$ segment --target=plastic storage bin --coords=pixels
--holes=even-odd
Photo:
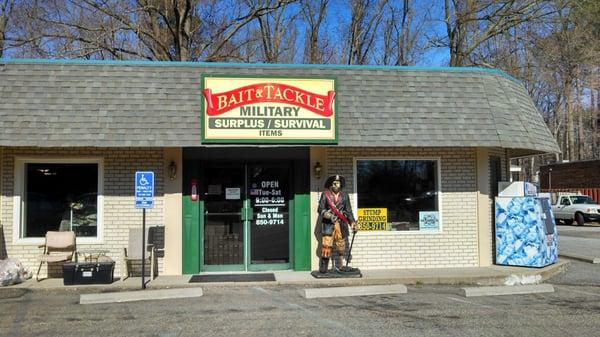
[[[115,261],[109,262],[68,262],[63,265],[63,281],[64,285],[93,284],[109,284],[113,282],[114,270]]]

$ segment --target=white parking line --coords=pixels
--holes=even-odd
[[[469,304],[478,306],[483,307],[490,309],[497,309],[497,308],[490,306],[485,305],[474,302],[469,301],[465,300],[459,298],[449,297],[446,296],[445,298],[455,301]]]
[[[260,292],[261,293],[270,295],[270,292],[265,289],[261,287],[253,287],[252,289],[256,291],[256,292]]]
[[[391,284],[389,285],[379,285],[357,286],[332,287],[318,288],[308,288],[303,290],[303,296],[308,299],[333,297],[352,296],[361,296],[397,294],[406,294],[407,290],[406,286],[402,284]]]
[[[538,293],[550,293],[554,292],[554,287],[550,284],[528,284],[524,285],[502,286],[490,286],[470,287],[466,287],[462,288],[463,293],[465,297],[493,296],[510,295],[535,294]]]
[[[299,311],[300,315],[304,317],[305,320],[310,321],[317,322],[322,325],[326,328],[332,329],[334,331],[340,332],[344,335],[352,337],[357,337],[361,336],[341,322],[324,317],[321,315],[314,312],[313,311],[291,301],[280,298],[276,296],[270,291],[261,287],[253,287],[253,290],[258,293],[269,295],[269,299],[273,302],[282,305],[288,306],[288,307]]]

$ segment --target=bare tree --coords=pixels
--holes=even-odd
[[[589,17],[592,6],[580,7],[585,5],[586,1],[579,1],[575,2],[567,2],[568,7],[560,11],[556,18],[556,29],[546,37],[538,40],[539,50],[538,59],[549,67],[546,71],[552,72],[553,76],[560,79],[563,100],[561,107],[565,127],[562,138],[564,158],[570,160],[584,159],[589,158],[591,151],[585,151],[589,143],[593,143],[593,136],[588,130],[592,129],[593,122],[592,107],[590,103],[584,104],[584,100],[588,101],[589,94],[583,94],[594,90],[591,78],[600,66],[598,44],[600,44],[600,33],[593,34],[592,24],[600,24],[600,18],[596,15]],[[600,16],[600,5],[596,7],[596,13]],[[592,0],[586,2],[591,5],[596,5]],[[586,15],[580,16],[583,11]]]
[[[386,8],[388,13],[385,18],[383,30],[382,51],[380,58],[382,64],[391,65],[405,65],[414,64],[425,49],[424,32],[424,25],[428,21],[425,16],[417,17],[414,3],[409,0],[388,3]]]
[[[7,38],[7,30],[8,22],[12,12],[14,4],[14,0],[2,0],[0,3],[0,57],[2,57],[4,53],[5,47],[5,42]]]
[[[120,59],[135,58],[176,61],[197,60],[217,61],[239,57],[240,49],[244,43],[235,39],[239,31],[251,22],[297,0],[281,0],[264,2],[257,6],[246,6],[239,1],[197,0],[138,0],[132,1],[56,0],[38,1],[29,2],[26,12],[30,20],[36,23],[30,26],[25,36],[43,49],[59,53],[63,57],[87,57]]]
[[[481,64],[476,60],[472,58],[473,53],[486,41],[498,35],[507,33],[510,29],[522,24],[539,18],[549,14],[548,7],[541,5],[545,2],[541,0],[445,0],[444,4],[446,32],[445,36],[439,38],[434,42],[437,46],[449,48],[450,66],[462,66],[472,64]]]
[[[377,39],[380,34],[379,30],[382,20],[385,6],[389,0],[351,0],[351,21],[349,26],[347,44],[348,48],[347,59],[347,64],[367,64],[369,55],[373,52],[373,48]]]
[[[286,53],[294,49],[295,45],[295,22],[297,14],[292,12],[289,6],[282,6],[273,10],[266,14],[257,17],[257,20],[259,28],[260,44],[262,52],[262,61],[270,63],[276,63],[282,61],[281,57]],[[245,0],[250,8],[276,8],[277,0]],[[288,53],[286,62],[293,62]]]
[[[325,63],[325,51],[326,45],[323,44],[326,39],[322,39],[322,34],[321,30],[327,14],[329,0],[302,0],[301,12],[306,24],[306,46],[304,54],[304,61],[311,64],[320,63]]]

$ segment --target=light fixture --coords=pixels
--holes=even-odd
[[[171,181],[175,180],[177,172],[177,166],[175,162],[176,161],[171,161],[168,167],[169,178]]]
[[[317,161],[314,167],[314,175],[316,179],[320,179],[321,177],[322,167],[320,163],[318,162]]]

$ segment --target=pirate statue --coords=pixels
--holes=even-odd
[[[357,225],[352,210],[348,193],[342,191],[345,185],[345,178],[339,175],[329,176],[325,183],[325,189],[321,195],[318,207],[318,217],[317,228],[321,228],[322,239],[321,244],[322,244],[319,268],[319,273],[314,276],[319,277],[325,277],[326,274],[330,274],[328,268],[334,246],[337,253],[334,263],[333,273],[332,277],[338,277],[342,275],[353,277],[360,277],[360,270],[343,265],[343,258],[346,248],[346,240],[349,235],[349,226],[355,235],[357,231]],[[350,256],[350,252],[348,252],[347,261]]]

